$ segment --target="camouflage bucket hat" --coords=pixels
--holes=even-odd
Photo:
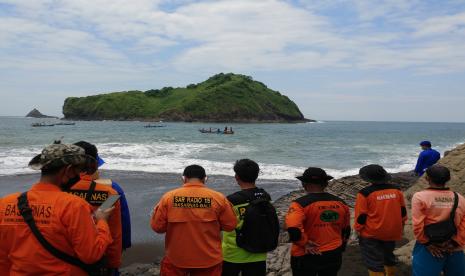
[[[67,165],[77,165],[86,164],[88,157],[85,153],[85,150],[80,147],[74,145],[66,144],[53,144],[46,147],[42,150],[42,153],[34,157],[29,163],[29,168],[36,170],[40,170],[46,167],[53,168],[62,166]]]

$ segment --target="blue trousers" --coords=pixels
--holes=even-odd
[[[432,255],[423,244],[416,243],[413,251],[412,258],[412,262],[413,276],[439,276],[441,272],[444,272],[444,276],[465,276],[465,256],[463,252],[464,251],[460,251],[449,254],[447,254],[442,258],[437,258]]]

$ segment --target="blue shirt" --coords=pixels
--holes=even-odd
[[[438,162],[440,158],[441,157],[439,152],[433,149],[426,149],[420,153],[415,170],[416,173],[420,176],[424,174],[426,170],[427,169]]]
[[[131,242],[131,229],[130,214],[128,205],[123,189],[116,182],[112,181],[112,188],[116,191],[117,191],[120,196],[121,213],[122,233],[122,246],[123,250],[124,250],[131,247],[132,243]]]

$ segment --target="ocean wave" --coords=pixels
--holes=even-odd
[[[245,153],[256,150],[240,145],[205,143],[186,143],[154,142],[149,144],[125,143],[107,143],[97,144],[101,156],[105,159],[106,163],[102,168],[108,170],[139,171],[159,173],[174,173],[181,174],[186,165],[195,164],[204,166],[210,175],[226,175],[233,176],[233,160],[229,162],[209,160],[202,156],[217,153],[227,157],[229,153]],[[8,149],[0,147],[0,175],[9,175],[29,173],[34,171],[26,167],[31,158],[42,150],[38,145],[29,147]],[[260,163],[261,171],[260,178],[267,179],[293,179],[304,171],[306,167],[278,164]],[[400,165],[386,169],[391,172],[410,171],[415,163],[415,156],[398,156],[395,163]],[[358,168],[339,170],[331,168],[325,168],[329,174],[336,178],[358,174]],[[394,160],[390,160],[391,165]]]

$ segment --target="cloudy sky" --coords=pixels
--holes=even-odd
[[[169,0],[0,0],[0,115],[23,115],[34,107],[48,114],[60,115],[64,99],[69,96],[82,96],[111,91],[144,90],[166,86],[182,86],[201,81],[218,72],[232,72],[246,74],[287,95],[296,102],[307,117],[325,120],[453,121],[465,121],[465,1],[409,0],[378,1],[374,0],[215,0],[211,1]]]

